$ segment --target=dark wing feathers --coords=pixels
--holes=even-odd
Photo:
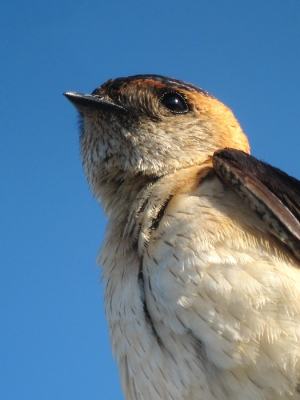
[[[221,180],[233,189],[266,224],[268,231],[274,235],[287,245],[297,258],[300,260],[300,182],[282,171],[258,160],[245,152],[233,149],[223,149],[215,153],[213,157],[214,168]]]

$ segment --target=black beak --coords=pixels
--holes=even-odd
[[[102,97],[74,92],[65,92],[64,94],[78,110],[79,112],[83,112],[88,109],[108,109],[106,108],[117,110],[125,110],[125,108],[106,99]]]

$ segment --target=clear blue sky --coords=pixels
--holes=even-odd
[[[0,290],[0,399],[7,400],[118,400],[122,397],[116,365],[112,358],[103,307],[100,269],[94,266],[106,224],[102,211],[92,197],[84,176],[79,155],[76,109],[61,95],[65,91],[90,92],[108,78],[143,73],[163,74],[185,80],[207,90],[232,108],[250,139],[253,155],[282,169],[299,179],[300,119],[300,0],[280,1],[275,0],[151,1],[54,0],[50,2],[6,0],[2,5],[0,18],[1,46],[1,148]]]

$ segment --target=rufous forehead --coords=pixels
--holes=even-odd
[[[213,96],[204,90],[191,85],[182,83],[177,85],[175,81],[161,81],[149,78],[142,79],[138,79],[131,81],[124,82],[119,88],[119,92],[123,94],[129,90],[144,90],[146,91],[150,89],[154,91],[168,90],[173,91],[177,91],[184,94],[190,94],[194,93],[195,95],[199,94],[204,96],[213,98]]]
[[[91,94],[106,95],[113,97],[117,95],[125,95],[130,93],[131,97],[136,92],[154,93],[158,91],[158,95],[164,91],[175,91],[191,93],[199,93],[205,96],[214,98],[213,96],[204,90],[198,87],[180,80],[159,75],[136,75],[133,76],[111,79],[107,81]]]
[[[160,89],[167,88],[167,85],[161,82],[150,79],[145,79],[141,80],[137,80],[130,82],[126,82],[120,87],[119,91],[123,94],[129,89],[146,90],[150,88],[154,89]]]

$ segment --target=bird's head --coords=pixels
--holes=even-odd
[[[138,75],[130,77],[114,79],[106,82],[90,95],[69,92],[64,94],[78,109],[82,121],[80,141],[84,167],[90,184],[96,195],[101,197],[103,186],[113,182],[120,182],[141,176],[153,180],[181,169],[209,162],[216,150],[229,147],[249,152],[249,144],[236,119],[227,107],[205,91],[182,81],[155,75]]]

